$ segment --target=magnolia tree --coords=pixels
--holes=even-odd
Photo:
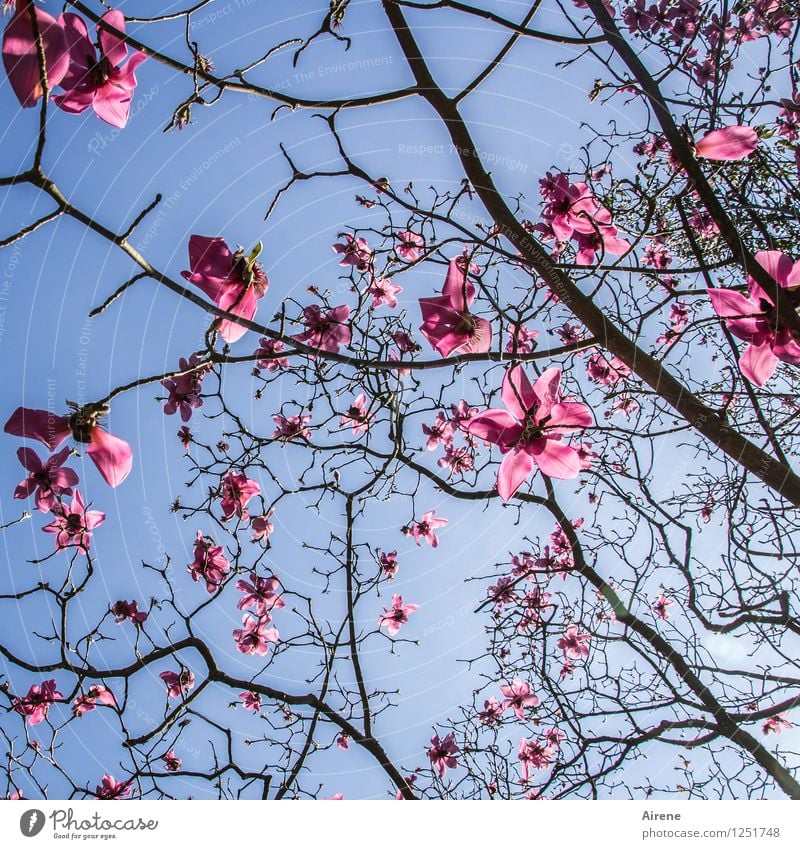
[[[4,156],[2,248],[19,275],[42,276],[109,341],[135,331],[116,360],[71,372],[78,328],[64,341],[57,310],[42,311],[5,363],[26,382],[6,389],[4,528],[0,791],[10,798],[599,798],[800,798],[792,712],[800,701],[797,615],[798,445],[800,77],[797,7],[787,0],[744,2],[585,0],[507,4],[385,0],[288,7],[209,1],[148,16],[139,4],[5,2],[3,91],[20,160]],[[233,151],[244,183],[212,179],[219,152],[209,147],[191,195],[170,189],[144,201],[93,178],[107,156],[142,182],[156,159],[203,147],[219,120],[258,133],[258,147]],[[72,235],[76,284],[65,290],[48,260],[48,241],[64,227]],[[155,298],[161,310],[181,310],[171,331],[142,340]],[[152,490],[143,523],[138,486]],[[30,352],[51,345],[53,364]]]

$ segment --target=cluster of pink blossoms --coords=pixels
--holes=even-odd
[[[558,752],[561,744],[565,736],[563,732],[556,728],[545,730],[539,739],[523,739],[518,742],[518,759],[520,763],[521,779],[523,783],[528,783],[530,779],[530,772],[531,768],[539,770],[549,768]]]
[[[243,594],[237,605],[237,609],[246,611],[242,620],[242,628],[233,630],[233,636],[239,650],[242,654],[263,656],[267,654],[270,643],[278,643],[279,633],[276,628],[270,626],[273,611],[285,607],[285,603],[281,595],[281,587],[279,579],[273,576],[265,578],[258,576],[255,572],[250,575],[250,581],[241,580],[237,582],[237,589]]]
[[[681,335],[688,325],[690,317],[689,309],[685,301],[679,300],[671,304],[669,315],[669,327],[656,340],[656,344],[662,345],[668,348],[672,347],[679,339]]]
[[[439,411],[432,425],[422,424],[422,430],[427,439],[427,450],[433,451],[442,444],[445,454],[437,460],[437,466],[447,470],[450,477],[463,474],[474,469],[474,439],[467,429],[468,424],[478,412],[477,408],[470,407],[464,399],[450,406],[451,416]],[[464,439],[465,445],[457,446],[455,440],[458,434]]]
[[[180,411],[181,420],[187,423],[191,418],[194,410],[200,408],[203,404],[201,389],[203,379],[210,368],[210,364],[202,364],[198,353],[193,353],[188,360],[182,357],[179,361],[179,370],[186,373],[162,381],[162,385],[168,390],[169,396],[164,406],[164,413],[171,416]]]
[[[104,13],[96,33],[96,46],[90,38],[87,23],[75,13],[64,13],[57,19],[37,8],[34,13],[43,48],[48,85],[50,89],[60,86],[63,92],[52,97],[57,106],[68,113],[79,114],[91,108],[99,118],[117,128],[125,127],[129,117],[131,99],[137,83],[135,73],[147,56],[138,50],[129,57],[125,40],[125,19],[122,12],[113,10]],[[2,45],[2,59],[12,88],[22,107],[33,107],[43,95],[37,44],[28,0],[16,0],[15,10],[3,34]]]
[[[571,183],[568,176],[562,173],[555,174],[549,173],[540,182],[540,190],[543,200],[542,220],[535,228],[547,241],[556,240],[555,255],[560,255],[571,240],[576,242],[577,263],[583,265],[595,264],[597,253],[619,256],[627,252],[631,247],[629,242],[619,237],[617,229],[613,226],[611,212],[603,206],[585,182]]]

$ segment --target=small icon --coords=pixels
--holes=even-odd
[[[45,824],[45,816],[43,812],[37,809],[31,809],[22,814],[20,821],[20,829],[23,835],[27,837],[33,837],[39,834],[42,830]]]

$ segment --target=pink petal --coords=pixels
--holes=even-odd
[[[116,35],[108,32],[98,25],[98,38],[103,53],[113,67],[121,66],[127,55],[127,48],[123,39]],[[111,10],[102,16],[101,21],[105,23],[124,34],[125,30],[125,18],[122,12],[118,10]]]
[[[226,279],[231,272],[233,260],[232,255],[224,239],[217,237],[208,237],[197,235],[191,235],[189,242],[189,255],[191,272],[195,274],[202,274],[219,278]]]
[[[126,91],[108,83],[95,91],[93,102],[93,108],[96,115],[110,125],[119,128],[125,127],[129,117],[131,94]]]
[[[38,440],[54,450],[70,435],[71,431],[66,417],[56,416],[45,410],[33,409],[18,407],[6,423],[4,428],[5,432],[16,436]]]
[[[489,410],[472,418],[466,427],[469,433],[488,442],[503,446],[511,443],[520,437],[523,428],[508,411],[498,410]]]
[[[547,425],[548,430],[557,429],[561,434],[589,427],[593,424],[593,418],[590,410],[586,405],[578,402],[561,402],[553,405],[550,412],[550,419]]]
[[[713,307],[718,316],[725,318],[735,318],[760,314],[764,311],[756,304],[742,294],[733,290],[709,288],[707,291]]]
[[[758,136],[753,128],[746,126],[732,126],[707,133],[695,146],[696,156],[719,161],[731,161],[744,159],[752,154],[758,146]]]
[[[26,470],[32,473],[39,472],[42,468],[42,464],[40,459],[36,453],[31,449],[26,447],[22,447],[17,450],[17,455],[20,462]]]
[[[450,260],[444,286],[441,295],[446,298],[453,309],[457,311],[462,311],[474,301],[476,294],[474,285],[467,276],[465,285],[465,264],[463,258],[455,258]],[[466,304],[464,296],[466,292]]]
[[[790,257],[779,251],[763,251],[755,254],[755,259],[764,269],[783,289],[798,284],[798,272],[796,265]]]
[[[223,293],[218,303],[220,308],[248,320],[252,320],[257,310],[257,298],[255,293],[251,288],[242,295],[241,288],[231,287]],[[234,342],[241,338],[247,332],[247,328],[237,323],[222,319],[219,326],[221,336],[228,342]]]
[[[750,344],[740,359],[739,364],[741,372],[748,380],[760,387],[764,385],[773,375],[777,365],[778,361],[768,342],[760,345]]]
[[[106,481],[110,486],[115,487],[123,482],[131,470],[132,466],[132,450],[127,442],[95,426],[91,432],[91,441],[87,449],[88,454]]]
[[[549,368],[542,373],[533,386],[533,391],[536,397],[539,401],[539,406],[536,416],[537,422],[550,414],[552,406],[558,401],[560,383],[562,374],[560,370],[556,368]]]
[[[534,467],[533,458],[524,448],[516,448],[505,456],[499,468],[497,478],[497,487],[498,493],[504,502],[509,501],[529,476]]]
[[[549,477],[560,479],[572,479],[578,476],[581,470],[581,463],[580,456],[576,449],[558,440],[545,438],[534,442],[531,446],[533,452],[533,459],[543,473]]]
[[[501,397],[507,409],[520,421],[524,420],[528,411],[536,405],[537,397],[522,367],[518,365],[506,371],[501,388]]]
[[[38,52],[29,11],[18,3],[17,9],[5,29],[2,42],[2,59],[12,88],[22,107],[33,107],[42,95]],[[69,57],[65,35],[60,23],[44,11],[36,8],[35,12],[45,54],[45,62],[49,87],[53,88],[61,82],[69,68]]]

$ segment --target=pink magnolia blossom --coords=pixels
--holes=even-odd
[[[190,430],[187,426],[182,426],[177,433],[177,435],[183,446],[186,453],[188,453],[190,445],[193,439],[192,434]]]
[[[21,463],[29,473],[28,478],[20,483],[15,490],[13,498],[20,499],[26,498],[35,493],[36,507],[42,512],[50,512],[56,503],[56,496],[72,496],[74,486],[78,484],[78,475],[71,469],[62,467],[70,454],[70,448],[65,448],[42,462],[38,456],[31,448],[18,448],[17,455]]]
[[[626,239],[619,238],[617,229],[607,224],[590,233],[577,233],[573,236],[577,242],[577,248],[576,263],[582,265],[591,265],[596,262],[598,253],[602,255],[606,254],[614,256],[622,256],[632,247]]]
[[[338,735],[336,743],[338,749],[343,750],[347,750],[349,747],[349,736],[343,732],[342,734]]]
[[[356,238],[353,234],[340,233],[339,238],[343,239],[343,242],[332,245],[332,250],[342,258],[339,264],[344,267],[354,266],[360,271],[368,271],[372,265],[373,253],[365,239],[360,237]]]
[[[379,559],[379,562],[384,576],[392,580],[396,575],[399,568],[399,564],[397,558],[397,549],[390,552],[381,552]]]
[[[749,297],[733,290],[709,288],[708,293],[715,312],[724,319],[728,329],[733,335],[749,344],[739,361],[740,370],[747,379],[759,386],[763,386],[773,375],[779,360],[795,365],[800,365],[800,345],[791,330],[782,327],[776,312],[773,296],[762,288],[751,276],[748,280]],[[755,258],[762,267],[785,292],[786,299],[794,309],[800,301],[800,262],[795,262],[788,256],[778,251],[763,251],[756,254]]]
[[[578,444],[577,449],[581,463],[581,470],[587,470],[592,468],[593,462],[599,455],[591,449],[592,443],[588,442]]]
[[[438,735],[431,736],[431,745],[427,753],[433,769],[437,771],[440,778],[444,777],[448,768],[453,769],[458,767],[456,756],[460,751],[455,742],[453,733],[448,733],[441,741]]]
[[[354,435],[358,436],[368,431],[373,414],[367,410],[368,404],[366,395],[362,392],[349,407],[346,414],[340,417],[340,427],[346,427],[351,426]]]
[[[177,757],[173,749],[170,749],[162,758],[165,770],[172,773],[178,772],[181,768],[182,764],[181,758]]]
[[[350,344],[351,338],[351,331],[347,322],[350,316],[350,306],[342,305],[332,308],[323,314],[319,306],[315,304],[304,308],[303,313],[303,319],[306,329],[303,333],[295,335],[292,338],[313,348],[334,353],[338,353],[341,346]]]
[[[521,681],[519,678],[515,678],[510,684],[501,685],[500,689],[505,698],[502,704],[502,710],[505,711],[511,707],[519,720],[524,720],[525,716],[525,708],[531,707],[535,707],[540,703],[540,699],[535,695],[531,693],[530,683]]]
[[[46,532],[56,534],[56,550],[60,551],[72,546],[76,547],[84,552],[88,553],[93,530],[105,521],[105,514],[99,511],[86,510],[80,490],[75,490],[69,508],[61,502],[56,502],[52,509],[53,521],[41,529]]]
[[[253,541],[267,542],[274,530],[274,525],[270,520],[275,511],[274,508],[269,510],[266,514],[252,518],[251,523],[251,537]]]
[[[489,586],[487,590],[487,595],[489,599],[493,601],[497,609],[502,609],[505,605],[510,604],[517,600],[518,596],[514,588],[515,584],[514,579],[507,576],[505,576],[498,579],[497,584]]]
[[[421,545],[421,540],[425,540],[434,548],[438,547],[439,541],[437,536],[435,530],[448,524],[449,520],[435,517],[435,511],[427,511],[419,521],[414,521],[404,531],[413,537],[417,545]]]
[[[489,727],[496,725],[501,719],[504,708],[495,697],[491,697],[484,701],[484,709],[478,713],[478,717],[481,723]]]
[[[476,416],[467,426],[468,431],[475,436],[498,446],[505,456],[498,471],[497,480],[498,493],[504,501],[510,500],[537,466],[547,476],[562,479],[576,478],[581,470],[581,460],[577,450],[562,441],[565,434],[584,429],[592,424],[592,416],[588,407],[581,403],[560,401],[561,370],[554,368],[547,369],[532,386],[521,366],[515,366],[506,371],[502,385],[501,396],[507,410],[491,409]]]
[[[470,280],[465,257],[461,256],[450,261],[441,296],[421,298],[419,302],[423,320],[420,330],[434,349],[444,358],[454,353],[475,353],[488,351],[491,345],[492,333],[490,324],[486,319],[475,316],[468,309],[476,298],[475,284]]]
[[[554,726],[553,728],[545,729],[542,733],[542,737],[548,746],[557,749],[565,738],[566,736],[564,732]]]
[[[249,582],[244,580],[237,581],[236,588],[244,595],[237,603],[237,609],[242,610],[253,608],[257,616],[269,619],[270,612],[274,609],[280,609],[285,607],[285,603],[281,595],[281,585],[279,579],[273,576],[265,578],[259,576],[255,573],[251,573]]]
[[[542,611],[551,605],[552,594],[542,591],[538,586],[533,589],[526,592],[524,596],[520,601],[520,607],[522,611],[522,615],[518,624],[517,629],[519,633],[524,634],[536,629],[542,625]]]
[[[667,620],[670,618],[669,607],[673,605],[673,600],[668,597],[662,592],[652,606],[653,611],[660,620]]]
[[[286,441],[290,441],[298,437],[305,440],[310,440],[311,436],[311,432],[306,426],[311,420],[311,415],[294,415],[287,417],[281,414],[277,414],[272,417],[278,428],[272,434],[272,439],[280,438]]]
[[[255,353],[259,358],[256,364],[258,368],[269,372],[273,372],[281,368],[287,368],[289,364],[289,358],[275,355],[285,350],[284,342],[266,337],[262,337],[259,341],[259,346]]]
[[[542,213],[542,222],[536,226],[546,239],[555,239],[557,244],[556,256],[570,239],[575,239],[578,243],[577,263],[582,264],[592,264],[598,251],[618,256],[630,249],[630,243],[618,237],[618,230],[613,226],[611,212],[597,199],[589,186],[584,182],[571,183],[566,175],[549,173],[540,182],[540,192],[545,203]]]
[[[260,695],[251,691],[246,691],[239,694],[240,701],[242,702],[243,707],[256,713],[261,710],[261,699]]]
[[[187,568],[194,582],[205,580],[208,593],[214,593],[219,589],[230,569],[230,564],[224,553],[223,546],[215,545],[212,539],[203,535],[201,531],[197,531],[194,546],[194,560]]]
[[[184,371],[194,369],[188,373],[165,379],[162,384],[170,394],[163,408],[165,415],[173,415],[179,411],[183,422],[188,422],[191,418],[194,410],[203,406],[203,400],[200,394],[203,379],[212,366],[205,364],[200,367],[196,368],[200,363],[200,356],[194,352],[189,359],[179,358],[179,370]]]
[[[756,149],[758,145],[758,137],[756,132],[753,128],[746,126],[732,126],[712,131],[703,136],[695,145],[695,153],[697,157],[720,161],[732,161],[739,160],[749,157]]]
[[[23,107],[34,107],[43,93],[37,44],[27,0],[16,0],[15,10],[3,33],[2,46],[3,63],[12,89]],[[57,20],[42,10],[35,7],[35,15],[44,51],[48,86],[52,89],[62,81],[70,68],[70,57],[62,20]]]
[[[237,473],[230,471],[225,476],[222,481],[221,493],[222,497],[221,504],[224,518],[229,519],[235,515],[246,521],[250,518],[246,507],[250,500],[261,493],[260,485],[254,480],[248,479],[244,473]]]
[[[427,444],[427,450],[432,451],[436,449],[441,442],[446,446],[453,444],[453,439],[455,426],[453,422],[447,419],[443,412],[438,412],[435,420],[432,425],[422,424],[422,431],[428,437]]]
[[[190,271],[183,271],[182,276],[202,290],[219,308],[247,320],[252,320],[256,313],[259,301],[266,293],[270,282],[257,261],[262,249],[261,242],[247,256],[240,247],[233,254],[223,238],[192,235],[189,241],[189,253]],[[233,321],[217,318],[215,325],[224,340],[231,343],[237,341],[247,332],[247,328]]]
[[[478,409],[469,405],[466,401],[462,399],[456,404],[451,404],[450,408],[451,412],[451,416],[450,421],[454,427],[465,431],[467,425],[475,416],[478,412]],[[470,434],[466,434],[468,438]]]
[[[529,329],[527,325],[523,324],[521,325],[509,324],[508,329],[508,334],[509,338],[505,348],[506,352],[511,353],[522,354],[531,353],[534,349],[534,341],[539,335],[538,331]]]
[[[474,469],[474,455],[469,447],[462,447],[454,448],[451,444],[445,448],[445,454],[437,460],[437,465],[443,468],[447,468],[450,476],[457,475],[461,475]]]
[[[413,773],[405,776],[405,781],[409,788],[413,788],[413,786],[417,779],[417,775]],[[398,790],[396,794],[395,799],[401,801],[405,799],[404,795],[402,790]]]
[[[424,238],[420,235],[407,230],[396,234],[395,238],[397,239],[399,243],[396,249],[399,256],[408,262],[416,262],[420,256],[425,244]]]
[[[379,627],[386,627],[390,636],[395,636],[399,631],[402,625],[406,624],[410,615],[419,609],[419,605],[410,603],[404,603],[403,597],[398,594],[392,595],[392,607],[388,608],[384,607],[384,613],[379,617],[378,621]]]
[[[592,354],[587,360],[586,367],[587,374],[590,380],[608,386],[612,386],[626,379],[631,376],[631,370],[623,361],[616,357],[609,360],[600,352]]]
[[[270,643],[277,643],[279,639],[279,633],[277,629],[268,627],[270,620],[270,616],[255,616],[246,612],[242,619],[243,628],[233,630],[233,637],[237,644],[237,650],[244,654],[251,655],[255,654],[260,656],[267,655]]]
[[[70,60],[69,71],[60,82],[66,93],[54,96],[55,103],[66,112],[78,114],[92,107],[97,116],[112,126],[119,128],[125,127],[129,118],[131,98],[137,84],[135,73],[137,69],[147,58],[145,53],[137,50],[128,58],[128,50],[123,38],[97,26],[97,35],[100,51],[99,60],[94,45],[89,37],[87,25],[77,14],[65,13],[60,19],[68,44]],[[125,33],[125,18],[122,12],[113,9],[104,14],[100,20],[121,33]]]
[[[519,741],[518,750],[518,756],[521,766],[522,781],[527,783],[530,779],[530,769],[547,769],[551,764],[551,760],[554,750],[546,745],[543,746],[539,741],[533,740],[523,739]]]
[[[193,689],[195,681],[195,676],[191,671],[183,669],[178,673],[171,671],[162,672],[159,676],[167,686],[167,693],[170,698],[181,698]]]
[[[769,718],[762,724],[762,732],[765,736],[771,733],[780,734],[784,730],[793,727],[787,718],[788,714],[785,712]]]
[[[116,623],[119,624],[127,620],[138,626],[142,624],[148,617],[147,611],[138,611],[138,602],[134,600],[130,602],[119,599],[110,609],[115,618]]]
[[[117,781],[112,774],[104,774],[100,783],[95,790],[95,795],[98,799],[107,800],[111,800],[123,798],[129,796],[132,790],[132,780],[124,781]]]
[[[363,293],[372,296],[371,308],[376,309],[383,305],[393,309],[398,306],[398,301],[396,296],[404,290],[401,287],[392,283],[390,277],[374,277],[365,289]]]
[[[591,635],[585,633],[581,634],[577,625],[573,624],[568,626],[564,634],[557,642],[557,646],[563,651],[565,659],[577,660],[589,656],[589,649],[588,644],[591,638]]]
[[[571,345],[579,343],[583,341],[584,335],[581,329],[576,325],[572,325],[566,322],[556,331],[562,344],[567,345]]]
[[[22,716],[26,717],[27,723],[32,726],[40,723],[45,719],[52,704],[64,699],[62,695],[58,690],[54,679],[44,680],[40,685],[32,685],[26,696],[14,700],[12,704],[13,710]]]
[[[109,486],[115,487],[123,482],[132,468],[132,452],[128,443],[110,434],[97,425],[98,420],[109,413],[109,408],[103,404],[88,404],[82,407],[75,406],[74,412],[67,416],[56,416],[46,410],[18,407],[10,417],[4,427],[5,432],[20,437],[39,440],[54,452],[70,434],[77,443],[87,445],[87,453]]]
[[[81,717],[86,713],[95,709],[98,704],[115,707],[116,703],[113,693],[109,690],[99,685],[92,685],[85,694],[80,695],[74,700],[72,708],[73,714],[77,717]]]

